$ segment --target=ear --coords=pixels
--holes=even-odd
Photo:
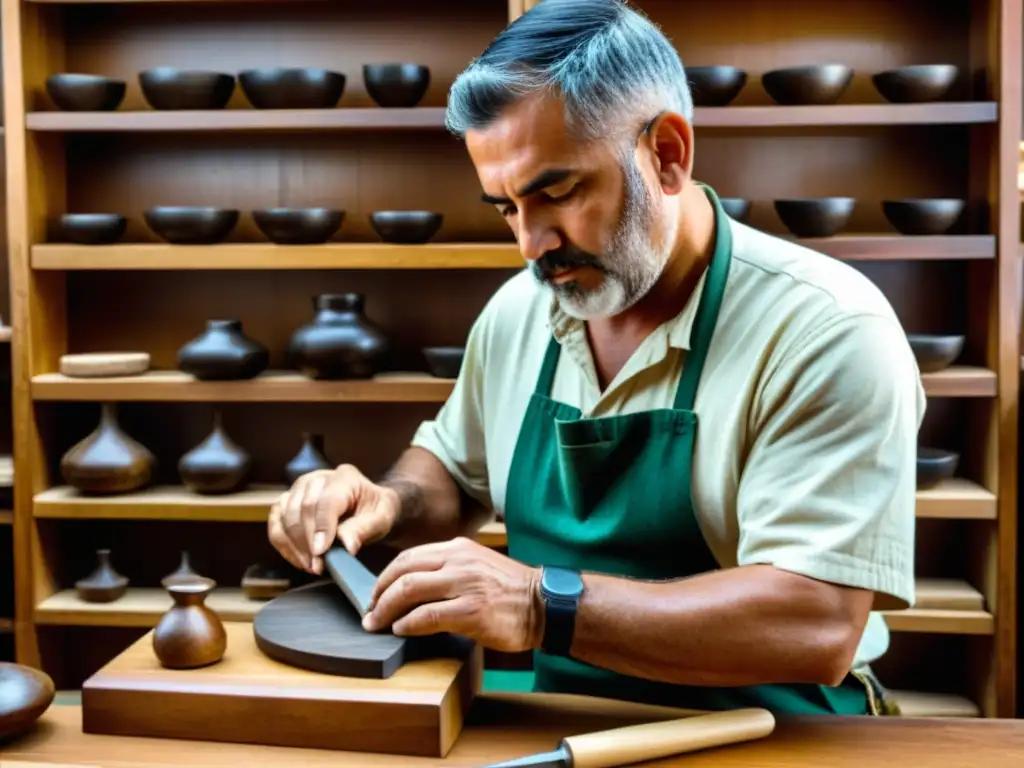
[[[669,112],[658,117],[651,125],[647,132],[648,140],[657,179],[664,193],[668,195],[680,194],[691,175],[693,166],[693,134],[692,127],[681,115]]]

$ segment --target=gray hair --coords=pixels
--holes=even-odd
[[[621,0],[543,0],[507,27],[455,80],[449,92],[446,120],[448,130],[462,138],[469,129],[486,127],[510,105],[527,96],[543,92],[564,100],[568,130],[581,140],[618,139],[625,131],[635,134],[661,112],[673,111],[692,123],[693,103],[683,64],[674,46],[654,23]]]

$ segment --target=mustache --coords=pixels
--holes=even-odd
[[[556,272],[581,267],[590,267],[598,270],[605,271],[600,259],[591,253],[569,246],[545,254],[530,265],[531,270],[538,279],[545,280],[550,279]]]

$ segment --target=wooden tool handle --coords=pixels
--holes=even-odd
[[[573,768],[610,768],[765,737],[774,730],[775,719],[767,709],[747,708],[620,728],[569,737],[562,742],[571,753]]]

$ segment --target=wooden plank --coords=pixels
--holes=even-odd
[[[914,718],[918,717],[975,718],[981,717],[980,707],[974,702],[966,698],[950,694],[901,690],[890,690],[889,694],[895,699],[900,708],[902,717]]]
[[[334,269],[521,269],[525,263],[515,243],[453,243],[414,245],[399,245],[379,243],[333,243],[318,245],[290,246],[267,243],[239,243],[187,246],[158,243],[121,244],[106,246],[87,246],[58,243],[33,246],[32,267],[38,270],[307,270]]]
[[[113,603],[92,603],[80,600],[74,589],[61,590],[40,602],[35,608],[34,619],[38,624],[59,625],[123,627],[153,627],[173,603],[163,588],[136,587],[129,589],[123,597]],[[206,604],[216,611],[223,621],[251,621],[256,612],[266,603],[262,601],[249,600],[240,587],[218,587],[207,599]]]
[[[73,379],[54,372],[34,377],[32,386],[33,396],[38,400],[87,401],[102,399],[123,401],[236,402],[444,402],[453,388],[454,380],[436,378],[426,374],[407,373],[385,374],[370,380],[349,380],[319,381],[310,379],[297,372],[268,372],[252,380],[240,381],[196,381],[190,375],[175,371],[152,371],[140,376],[97,379]]]
[[[149,371],[141,376],[88,379],[71,378],[58,373],[40,374],[32,378],[32,397],[39,401],[84,401],[107,400],[127,401],[228,402],[445,402],[455,381],[418,373],[387,373],[370,380],[317,381],[292,371],[270,371],[252,380],[238,381],[199,381],[180,371]],[[922,380],[927,394],[938,397],[989,397],[995,394],[996,380],[993,372],[977,367],[954,366],[944,371],[922,375]]]
[[[9,526],[13,524],[13,510],[0,510],[0,526]]]
[[[936,578],[919,578],[915,585],[915,609],[922,610],[948,610],[980,612],[985,612],[985,600],[981,592],[965,581],[956,579]]]
[[[32,248],[32,267],[37,270],[275,270],[350,269],[510,269],[523,267],[524,262],[516,243],[441,243],[421,245],[399,245],[379,243],[332,243],[319,245],[287,246],[264,243],[233,243],[187,246],[158,243],[127,243],[105,246],[86,246],[63,243],[46,243]],[[995,238],[987,235],[949,236],[850,235],[827,238],[801,239],[787,238],[820,252],[845,261],[923,260],[959,260],[992,259],[995,253]]]
[[[25,116],[28,131],[53,132],[136,132],[303,131],[445,129],[445,111],[444,107],[419,107],[404,109],[367,107],[299,110],[259,110],[246,108],[202,111],[129,110],[106,112],[73,112],[47,111],[31,112]],[[917,104],[866,104],[810,106],[750,106],[704,107],[695,109],[694,125],[705,128],[960,124],[994,123],[999,111],[994,102]]]
[[[993,635],[995,631],[995,620],[992,614],[985,611],[969,611],[913,608],[904,611],[882,612],[891,632],[907,632],[937,634],[968,635]]]
[[[35,495],[34,514],[38,518],[67,519],[199,520],[223,522],[265,522],[270,506],[286,486],[258,486],[239,493],[215,496],[195,494],[181,486],[162,485],[132,494],[112,496],[86,496],[67,486],[58,486]],[[969,481],[955,478],[944,481],[935,488],[917,491],[917,516],[922,518],[973,519],[995,519],[995,495]],[[504,523],[491,521],[478,530],[477,539],[488,546],[507,546]]]

